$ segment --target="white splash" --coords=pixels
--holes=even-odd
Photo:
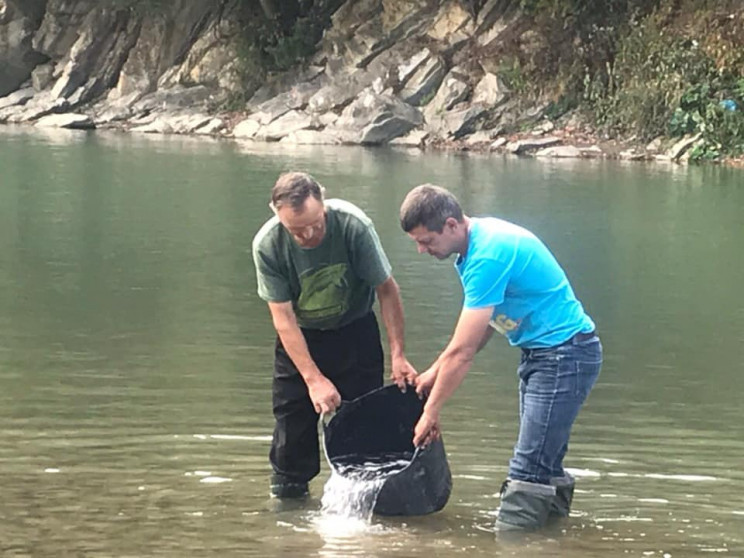
[[[264,442],[273,440],[271,435],[256,435],[252,436],[234,435],[212,434],[208,438],[219,440],[234,440],[253,441],[257,441]]]
[[[321,515],[358,519],[368,523],[371,518],[379,493],[388,477],[406,468],[410,464],[411,456],[391,455],[384,455],[373,458],[347,462],[337,461],[331,475],[324,488],[324,492],[321,502],[322,506]]]
[[[596,518],[594,521],[598,523],[611,522],[653,522],[652,518],[625,516],[624,516],[609,518]]]
[[[206,471],[198,470],[197,471],[189,472],[184,473],[184,476],[191,477],[191,476],[206,477],[213,475],[210,471]]]
[[[385,478],[375,478],[368,480],[343,476],[334,471],[325,486],[321,502],[322,506],[321,513],[326,516],[334,516],[338,518],[349,518],[360,520],[365,524],[370,520],[379,492],[385,482]]]
[[[592,470],[588,469],[584,469],[566,468],[565,470],[575,477],[593,478],[597,478],[601,476],[599,472]]]
[[[645,474],[644,477],[648,478],[664,480],[676,480],[694,482],[716,481],[720,480],[715,477],[702,475],[681,475],[659,474]]]
[[[204,478],[200,479],[200,483],[212,484],[216,484],[230,482],[233,480],[229,478],[214,476],[204,477]]]

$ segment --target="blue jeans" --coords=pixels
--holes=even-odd
[[[571,429],[581,407],[595,383],[600,371],[602,360],[602,346],[598,337],[594,335],[589,338],[574,337],[562,345],[540,349],[522,349],[522,358],[518,369],[520,398],[520,426],[518,439],[509,468],[509,478],[534,483],[549,484],[551,478],[564,476],[563,460],[567,450]]]

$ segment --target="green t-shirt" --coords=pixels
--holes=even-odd
[[[374,288],[391,276],[391,267],[372,222],[360,209],[348,202],[337,199],[325,200],[326,214],[326,233],[320,245],[308,249],[300,247],[275,216],[262,226],[254,238],[252,252],[257,275],[259,297],[268,302],[291,302],[300,327],[314,329],[337,329],[369,313],[374,302]]]

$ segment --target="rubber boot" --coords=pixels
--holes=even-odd
[[[499,531],[526,531],[538,529],[545,525],[549,516],[551,505],[555,497],[556,491],[554,486],[523,481],[507,479],[502,487],[501,494],[501,503],[498,514],[496,526]]]
[[[555,487],[556,491],[556,495],[551,504],[550,513],[550,517],[568,517],[570,512],[574,492],[575,480],[568,472],[562,477],[555,477],[551,479],[551,485]]]
[[[298,482],[281,475],[275,474],[271,476],[270,490],[271,496],[282,499],[298,499],[306,497],[309,493],[308,482]]]

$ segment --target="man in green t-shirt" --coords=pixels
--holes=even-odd
[[[350,400],[383,385],[384,360],[378,325],[372,308],[376,293],[389,339],[392,364],[391,379],[402,389],[413,382],[416,372],[404,355],[404,321],[399,289],[372,222],[360,209],[348,202],[336,199],[324,200],[324,188],[306,173],[290,172],[281,175],[272,189],[270,204],[276,215],[263,225],[253,240],[253,256],[257,274],[259,296],[267,302],[277,334],[272,389],[275,424],[270,459],[274,472],[271,482],[271,494],[281,498],[301,497],[307,493],[309,481],[320,472],[320,459],[317,423],[319,414],[333,412],[343,400]]]

